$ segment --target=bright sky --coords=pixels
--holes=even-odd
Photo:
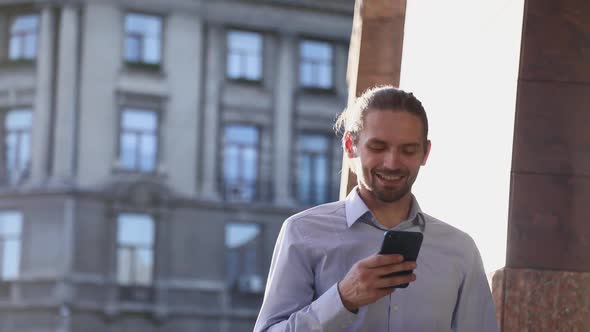
[[[400,88],[413,92],[424,104],[430,120],[430,135],[433,145],[429,161],[422,170],[413,190],[426,212],[463,230],[473,237],[481,252],[486,272],[497,270],[505,265],[510,173],[516,93],[524,0],[407,0],[404,47]]]

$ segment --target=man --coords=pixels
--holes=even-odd
[[[288,218],[283,225],[274,250],[263,304],[254,331],[498,331],[494,306],[477,247],[467,234],[422,212],[411,190],[420,168],[427,161],[431,146],[428,136],[428,122],[422,103],[410,93],[391,87],[369,89],[348,109],[340,115],[336,127],[344,131],[342,142],[344,151],[358,180],[358,185],[345,200],[317,206]],[[417,262],[404,261],[400,255],[377,255],[386,230],[423,232],[424,239]],[[388,274],[412,269],[414,274],[383,277]],[[410,283],[408,288],[392,288],[403,283]]]

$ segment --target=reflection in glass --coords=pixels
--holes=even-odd
[[[257,81],[261,79],[262,75],[262,38],[261,33],[233,30],[228,32],[227,37],[227,47],[228,51],[227,58],[227,77],[234,79],[243,79]]]
[[[225,127],[224,144],[224,164],[223,168],[224,172],[225,198],[229,200],[247,201],[251,201],[255,198],[256,192],[256,183],[258,175],[258,130],[255,126],[239,125],[230,125]]]
[[[329,201],[329,152],[330,140],[326,135],[308,134],[302,134],[299,138],[298,169],[297,193],[299,201],[304,204],[320,204]]]
[[[259,224],[251,223],[227,223],[225,227],[225,245],[227,249],[227,269],[228,279],[232,282],[241,277],[254,276],[259,275],[258,264],[258,253],[261,242],[261,228]]]
[[[141,172],[151,172],[155,171],[157,158],[158,132],[158,120],[157,113],[153,111],[127,108],[122,112],[122,122],[119,157],[120,164],[123,169]]]
[[[125,29],[126,33],[125,46],[125,60],[129,62],[145,63],[150,64],[160,64],[161,55],[161,35],[162,25],[161,18],[156,16],[132,13],[134,14],[127,14],[125,18]]]
[[[154,244],[155,236],[154,221],[150,215],[142,214],[126,214],[119,215],[118,219],[117,242],[117,279],[120,284],[127,285],[148,285],[152,283],[153,267]]]
[[[7,112],[4,119],[5,151],[4,159],[5,161],[5,168],[7,176],[7,181],[11,184],[16,184],[25,176],[29,166],[30,160],[30,145],[32,122],[32,111],[27,109],[16,109]]]
[[[333,50],[331,44],[319,41],[303,40],[300,45],[300,59],[299,76],[301,86],[311,88],[330,89],[332,86],[332,74],[333,70],[332,66],[333,58]]]
[[[10,30],[9,53],[9,60],[15,60],[23,59],[30,60],[36,58],[37,46],[38,15],[24,15],[22,16],[17,16],[13,21]]]
[[[0,280],[13,280],[18,278],[20,273],[21,247],[22,219],[22,214],[15,211],[7,211],[3,212],[0,212]]]

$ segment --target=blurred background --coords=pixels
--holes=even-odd
[[[261,303],[272,252],[280,226],[287,217],[307,207],[338,199],[342,157],[340,146],[332,128],[335,116],[345,107],[347,98],[346,68],[354,5],[354,0],[310,1],[199,1],[195,0],[31,1],[0,1],[0,135],[4,140],[0,157],[2,188],[0,199],[0,331],[251,331]]]

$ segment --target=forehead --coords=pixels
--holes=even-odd
[[[423,141],[423,126],[420,118],[416,115],[406,111],[394,110],[369,110],[366,114],[360,136],[366,140],[373,139],[377,139],[387,141],[395,140],[396,141],[403,141],[404,143],[419,142]]]

